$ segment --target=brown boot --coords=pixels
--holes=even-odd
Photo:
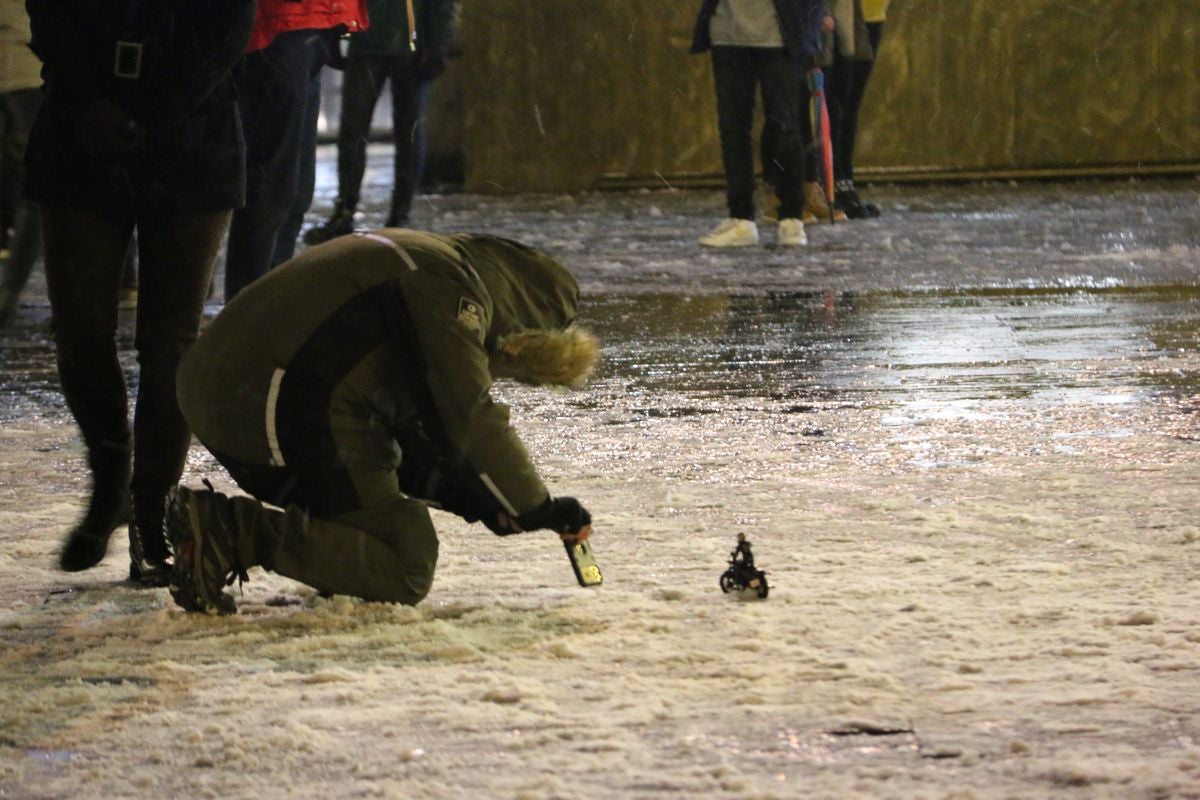
[[[805,199],[804,222],[809,223],[809,214],[813,217],[813,221],[827,222],[831,220],[831,211],[826,197],[819,183],[814,181],[805,182]],[[834,206],[832,213],[832,221],[839,222],[847,220],[847,214]]]

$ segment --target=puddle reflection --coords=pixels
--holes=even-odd
[[[994,399],[1115,403],[1158,392],[1192,395],[1200,391],[1200,288],[1174,287],[1149,291],[977,292],[911,294],[807,292],[741,296],[684,296],[660,294],[590,298],[585,319],[606,342],[606,374],[624,382],[627,393],[677,392],[690,397],[754,397],[794,401],[836,401],[862,405],[938,402],[948,404]]]
[[[606,344],[601,379],[618,384],[635,412],[648,417],[696,416],[729,409],[741,401],[766,400],[776,412],[805,413],[817,405],[904,406],[961,415],[973,402],[1003,399],[1042,403],[1085,402],[1095,404],[1127,403],[1164,394],[1193,399],[1200,393],[1200,287],[1184,286],[1134,290],[985,290],[954,293],[853,293],[829,291],[701,296],[655,293],[588,296],[581,321],[594,329]],[[44,317],[22,320],[0,332],[0,421],[67,413],[58,390],[51,338]],[[122,320],[121,355],[129,382],[137,380],[128,320]],[[603,401],[584,392],[568,403],[582,409]]]

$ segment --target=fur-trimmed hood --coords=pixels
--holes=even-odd
[[[491,322],[484,341],[493,375],[536,385],[579,386],[589,377],[599,359],[599,343],[591,333],[571,325],[578,313],[579,286],[565,266],[545,252],[502,237],[463,234],[451,237],[455,246],[479,275],[493,303]]]

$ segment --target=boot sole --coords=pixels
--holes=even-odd
[[[179,606],[190,612],[200,612],[212,615],[230,615],[238,613],[236,604],[232,597],[219,589],[215,597],[210,597],[205,585],[202,560],[196,554],[203,552],[205,534],[200,525],[198,515],[193,504],[185,503],[183,498],[188,489],[178,488],[170,492],[167,513],[175,557],[169,585],[170,594]]]

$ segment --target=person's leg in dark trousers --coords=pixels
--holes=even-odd
[[[354,215],[360,200],[361,185],[366,165],[366,152],[372,116],[386,77],[386,60],[380,57],[352,55],[347,58],[343,71],[342,102],[338,139],[338,193],[329,220],[308,230],[304,235],[304,241],[311,246],[351,232],[354,228]]]
[[[752,131],[756,84],[754,48],[718,46],[712,48],[712,64],[718,116],[718,123],[726,185],[726,197],[729,216],[735,219],[753,220],[755,215],[753,196],[754,184],[753,138]]]
[[[386,225],[391,228],[408,224],[413,199],[419,179],[419,170],[421,161],[420,140],[421,117],[423,112],[421,82],[417,77],[415,58],[409,54],[392,58],[389,72],[393,104],[394,177],[390,211]]]
[[[338,141],[338,178],[339,192],[337,207],[352,216],[361,200],[361,186],[365,170],[367,147],[373,113],[387,77],[387,59],[380,57],[353,56],[348,59],[343,87],[343,102]]]
[[[834,136],[835,179],[837,185],[838,203],[852,219],[879,216],[878,207],[861,199],[854,184],[854,157],[858,128],[859,111],[875,61],[854,60],[837,54],[835,78],[830,88],[830,113]],[[877,54],[882,32],[882,23],[868,23],[867,27],[872,50]]]
[[[29,133],[41,101],[40,88],[0,93],[0,190],[4,194],[3,202],[12,215],[12,235],[8,244],[9,256],[0,266],[0,326],[5,325],[17,309],[20,294],[29,278],[41,249],[40,215],[36,205],[21,198],[21,187],[23,180],[23,157]]]
[[[313,29],[282,33],[265,49],[247,54],[235,72],[246,147],[247,189],[245,206],[235,212],[230,226],[225,271],[225,302],[229,301],[242,288],[266,273],[272,265],[279,233],[295,203],[300,184],[300,160],[311,79],[311,39],[322,33]]]
[[[135,341],[139,366],[139,380],[134,416],[134,451],[132,480],[133,514],[130,532],[131,578],[152,585],[165,585],[169,570],[165,566],[167,547],[163,532],[163,511],[166,492],[180,481],[192,435],[177,405],[175,373],[182,354],[196,339],[216,257],[231,214],[226,211],[144,215],[138,224],[140,286]]]
[[[134,225],[132,216],[112,220],[89,210],[42,206],[47,287],[52,309],[59,378],[64,398],[81,431],[93,480],[92,494],[84,518],[69,535],[60,558],[62,569],[73,571],[89,568],[103,559],[111,532],[128,519],[131,454],[127,390],[115,340],[118,317],[118,295],[125,255]]]
[[[311,206],[315,187],[317,132],[320,111],[321,91],[321,75],[323,67],[329,63],[337,46],[337,37],[330,31],[310,39],[310,78],[305,106],[300,153],[298,185],[294,201],[288,215],[277,236],[276,246],[271,262],[271,268],[293,257],[306,214]]]
[[[763,153],[763,160],[772,159],[777,168],[780,203],[779,219],[801,219],[804,206],[804,146],[801,130],[799,103],[801,92],[800,72],[782,48],[759,48],[755,56],[755,73],[761,88],[765,118],[771,121],[777,131],[777,140],[773,153]]]
[[[858,111],[872,67],[873,62],[853,59],[837,52],[829,89],[829,107],[834,146],[834,172],[836,181],[853,180],[853,155],[857,131]]]

